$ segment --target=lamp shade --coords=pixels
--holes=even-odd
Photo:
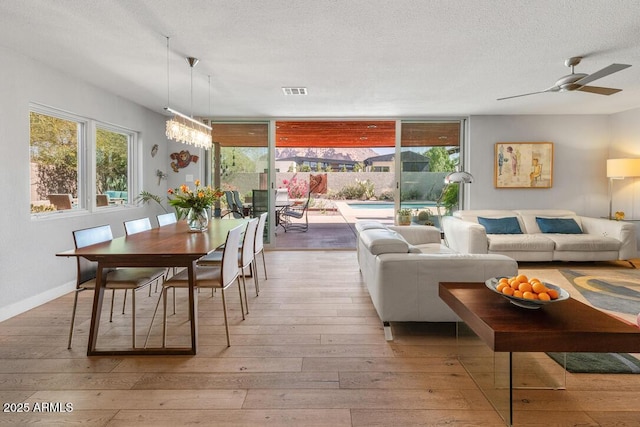
[[[639,177],[640,177],[640,159],[607,159],[607,177],[610,178]]]
[[[472,183],[474,178],[470,173],[462,171],[454,172],[447,175],[444,180],[445,184],[456,183]]]

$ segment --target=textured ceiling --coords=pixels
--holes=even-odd
[[[220,117],[392,117],[458,116],[490,114],[608,114],[640,107],[640,1],[634,0],[384,0],[238,0],[234,1],[204,0],[1,0],[0,5],[0,44],[159,112],[167,104],[187,114]],[[575,71],[590,74],[612,63],[631,63],[632,67],[596,81],[592,85],[619,88],[624,91],[609,97],[581,92],[547,93],[501,101],[496,98],[543,90],[570,71],[563,63],[570,56],[585,56]],[[187,55],[201,59],[193,71],[193,112],[190,99],[190,72],[186,59]],[[284,96],[281,87],[298,86],[308,87],[308,96]],[[170,37],[169,64],[167,68],[166,36]]]

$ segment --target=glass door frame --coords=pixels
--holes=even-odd
[[[466,154],[468,144],[467,137],[468,117],[423,117],[421,118],[402,118],[396,120],[396,127],[395,154],[394,163],[396,188],[394,190],[394,213],[398,211],[401,207],[401,191],[403,182],[402,175],[402,125],[410,123],[428,123],[459,122],[459,164],[458,169],[468,171],[468,160]],[[462,209],[467,205],[469,198],[465,191],[465,186],[460,186],[459,197],[459,208]],[[434,145],[428,145],[427,147],[431,147]]]

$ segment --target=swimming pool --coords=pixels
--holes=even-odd
[[[394,209],[394,202],[350,202],[346,204],[353,209]],[[401,206],[402,208],[415,209],[434,208],[437,206],[431,202],[413,202],[411,203],[402,203]]]

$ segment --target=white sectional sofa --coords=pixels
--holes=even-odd
[[[483,282],[491,277],[516,275],[518,266],[516,261],[503,255],[458,253],[442,244],[439,230],[429,226],[386,226],[374,221],[364,221],[355,223],[358,236],[358,259],[361,272],[376,310],[385,327],[385,337],[389,340],[393,339],[389,322],[436,322],[459,321],[458,316],[438,297],[438,287],[440,282]]]
[[[630,260],[637,257],[637,250],[635,226],[631,223],[581,216],[570,210],[462,210],[454,212],[453,216],[444,217],[442,226],[448,246],[458,252],[476,254],[500,254],[508,256],[518,261],[530,262],[547,261],[593,261]],[[513,230],[516,223],[520,230]]]

